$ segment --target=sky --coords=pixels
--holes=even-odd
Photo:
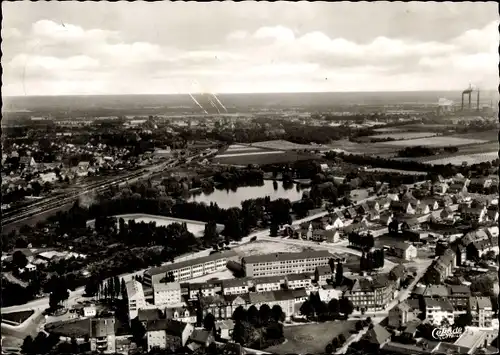
[[[210,3],[170,2],[2,2],[2,94],[6,96],[44,95],[221,93],[391,91],[448,90],[464,90],[470,83],[482,89],[495,89],[498,85],[498,10],[495,2],[370,3],[284,2],[216,2]]]

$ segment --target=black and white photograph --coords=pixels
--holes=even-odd
[[[298,2],[42,1],[3,1],[1,36],[2,96],[1,145],[1,355],[119,355],[314,355],[498,354],[499,350],[499,62],[499,7],[497,2]]]

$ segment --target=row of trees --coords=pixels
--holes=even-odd
[[[343,297],[338,300],[334,298],[327,303],[321,300],[318,293],[311,293],[308,300],[303,303],[300,309],[300,313],[308,319],[322,321],[332,320],[341,318],[340,314],[342,314],[343,318],[347,318],[353,312],[354,308],[352,302],[346,298]]]
[[[367,271],[379,268],[382,268],[384,265],[384,258],[385,258],[383,249],[374,249],[376,250],[366,252],[365,254],[364,251],[360,259],[360,270],[363,271]]]
[[[372,234],[370,232],[366,235],[362,235],[358,233],[354,232],[350,232],[348,236],[348,241],[350,245],[361,249],[364,251],[367,251],[373,248],[375,244],[374,238]]]

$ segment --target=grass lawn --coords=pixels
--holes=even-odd
[[[288,354],[292,353],[309,354],[315,354],[324,353],[326,346],[336,337],[342,333],[347,340],[349,338],[351,330],[354,330],[355,321],[351,320],[346,321],[337,321],[324,323],[293,326],[288,326],[284,328],[284,335],[287,340],[282,344],[267,348],[264,350],[276,354]]]
[[[79,338],[83,338],[86,336],[90,336],[90,324],[91,318],[81,319],[67,321],[57,322],[46,326],[46,330],[51,333],[54,333],[60,336],[72,337]],[[130,333],[129,330],[128,324],[124,323],[119,319],[115,318],[115,331],[116,335],[125,335]]]
[[[34,312],[33,310],[28,310],[26,311],[16,312],[10,313],[6,313],[2,314],[2,319],[21,324],[22,323],[31,316]]]

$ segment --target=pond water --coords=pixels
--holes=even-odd
[[[217,204],[220,208],[228,209],[234,207],[241,207],[242,202],[249,199],[262,198],[269,196],[272,201],[280,198],[289,199],[291,202],[301,200],[303,192],[309,190],[306,188],[302,189],[295,184],[290,184],[289,188],[285,189],[282,182],[278,181],[265,180],[263,186],[248,186],[231,189],[216,189],[208,194],[203,192],[194,194],[187,200],[190,202],[202,202],[209,204],[212,202]]]

